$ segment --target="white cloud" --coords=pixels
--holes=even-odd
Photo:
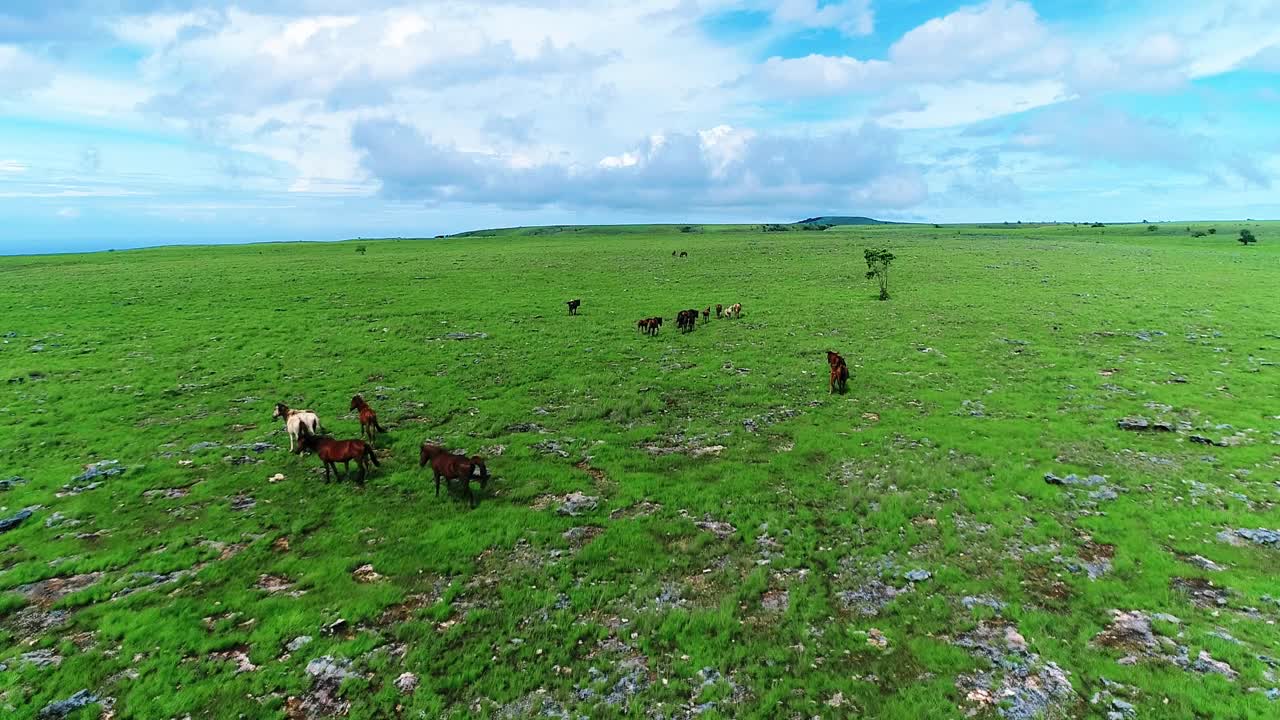
[[[13,174],[24,173],[29,169],[27,165],[15,160],[0,160],[0,173],[8,173]]]
[[[870,0],[841,0],[820,5],[818,0],[781,0],[772,15],[773,20],[778,23],[809,28],[832,28],[848,36],[870,35],[874,28],[874,14],[872,10]]]
[[[623,210],[650,209],[701,209],[757,206],[765,202],[773,208],[860,207],[869,210],[908,207],[924,200],[928,192],[919,169],[899,159],[897,134],[871,124],[854,131],[817,136],[790,136],[767,134],[722,125],[701,132],[656,134],[625,152],[611,154],[593,162],[513,163],[509,156],[469,151],[431,140],[416,127],[393,119],[358,121],[353,132],[353,142],[362,152],[362,166],[380,181],[383,195],[396,200],[419,200],[435,204],[461,202],[514,207],[550,206]]]

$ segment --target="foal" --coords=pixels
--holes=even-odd
[[[320,430],[320,422],[317,415],[309,410],[296,410],[288,408],[284,403],[277,403],[272,416],[273,419],[284,419],[286,430],[290,440],[290,452],[301,454],[304,445],[299,441],[305,436],[317,434]]]
[[[371,442],[375,437],[375,430],[378,432],[387,432],[378,422],[376,413],[372,409],[364,400],[361,395],[357,395],[352,398],[349,409],[354,410],[358,410],[359,421],[361,426],[361,437],[367,436]]]
[[[473,508],[477,505],[471,486],[471,481],[474,477],[479,480],[482,488],[487,488],[489,476],[483,457],[477,456],[468,457],[450,453],[437,446],[424,444],[421,449],[420,466],[429,461],[432,467],[435,481],[436,496],[438,497],[442,478],[446,481],[461,480],[465,489],[469,504]]]
[[[304,445],[318,455],[325,467],[325,482],[330,482],[330,469],[337,476],[336,462],[344,462],[344,475],[349,477],[349,464],[353,459],[357,462],[359,473],[356,484],[363,485],[370,461],[375,467],[380,465],[371,445],[361,440],[336,440],[329,437],[308,434],[303,440]]]

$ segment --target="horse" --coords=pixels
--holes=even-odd
[[[291,409],[283,403],[277,403],[272,416],[273,419],[284,419],[286,431],[290,440],[290,453],[302,454],[303,446],[299,441],[303,437],[321,432],[320,422],[317,415],[313,411]]]
[[[371,445],[359,439],[347,440],[336,440],[330,437],[317,435],[308,435],[302,440],[306,447],[318,455],[325,467],[325,482],[330,482],[330,469],[337,476],[336,462],[344,462],[344,475],[349,476],[349,464],[353,459],[357,462],[359,473],[356,484],[363,485],[370,461],[375,467],[380,465]]]
[[[649,317],[641,320],[637,322],[637,327],[646,334],[651,335],[656,335],[662,324],[662,317]]]
[[[568,311],[570,315],[578,315],[578,309],[581,304],[581,299],[575,299],[570,301],[567,301]]]
[[[679,253],[679,257],[688,257],[688,253],[686,251],[682,251]]]
[[[726,312],[726,317],[735,318],[740,317],[742,307],[740,303],[735,303],[728,308]]]
[[[361,395],[358,394],[352,397],[349,410],[358,410],[359,421],[361,426],[361,437],[367,436],[371,442],[375,437],[375,430],[378,432],[387,432],[378,422],[377,415],[372,409],[364,400]]]
[[[830,369],[829,387],[829,391],[832,395],[838,391],[842,394],[847,391],[847,382],[849,375],[848,367],[843,357],[837,353],[827,350],[827,357]]]
[[[462,480],[469,503],[473,509],[477,504],[471,486],[472,478],[479,479],[482,489],[487,487],[489,476],[483,457],[477,456],[468,457],[450,453],[437,446],[423,445],[422,452],[424,457],[430,447],[437,451],[429,459],[434,475],[436,496],[438,497],[442,477],[445,481]]]
[[[702,311],[703,320],[704,324],[708,322],[710,316],[711,310],[710,305]]]
[[[723,318],[723,307],[720,303],[715,306],[716,315],[717,319]]]
[[[680,310],[677,315],[677,327],[683,332],[688,332],[693,331],[697,313],[697,310]]]

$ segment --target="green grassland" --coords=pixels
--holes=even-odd
[[[1243,223],[1217,223],[1218,234],[1195,238],[1186,226],[843,226],[820,232],[761,232],[758,225],[516,229],[434,240],[158,249],[70,256],[0,258],[0,481],[0,519],[28,507],[34,513],[0,540],[0,716],[26,718],[85,689],[71,718],[450,717],[1041,717],[1274,718],[1280,643],[1280,548],[1229,535],[1236,529],[1279,528],[1280,225],[1249,223],[1261,242],[1244,248],[1234,240]],[[359,433],[347,401],[359,391],[381,415],[380,467],[362,489],[347,481],[325,484],[316,458],[291,456],[273,403],[312,408],[339,438]],[[458,492],[437,496],[416,455],[425,439],[488,456],[493,480],[472,511]],[[896,254],[888,303],[864,277],[863,248],[885,246]],[[675,311],[737,302],[744,316],[676,332]],[[841,351],[853,371],[847,396],[828,395],[825,349]],[[118,459],[124,474],[74,481],[88,463]],[[636,333],[635,320],[660,313],[668,322],[657,338]],[[1116,420],[1139,415],[1170,431],[1123,431]],[[1127,634],[1112,624],[1115,610],[1150,620]],[[572,516],[558,511],[571,492],[597,498]],[[1104,477],[1074,485],[1047,484],[1045,474]],[[570,318],[563,302],[579,296],[582,315]]]

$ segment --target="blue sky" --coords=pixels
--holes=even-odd
[[[912,0],[510,0],[348,3],[337,0],[242,0],[233,5],[187,0],[10,0],[0,6],[0,253],[49,252],[160,244],[433,235],[483,227],[546,223],[780,221],[831,213],[931,221],[1280,218],[1275,185],[1280,177],[1280,0],[1233,0],[1221,3],[1096,0],[993,0],[977,3]]]

